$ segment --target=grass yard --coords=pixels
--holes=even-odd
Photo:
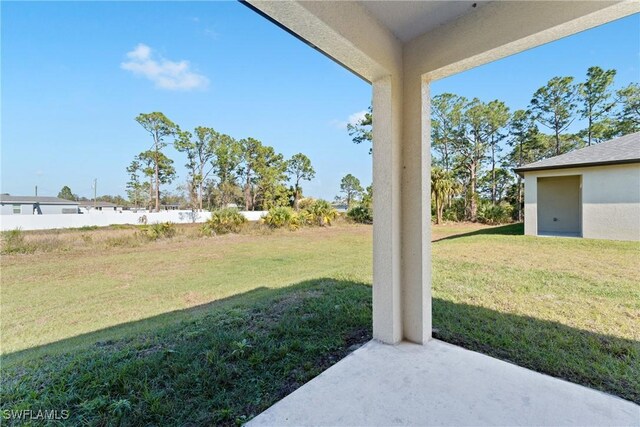
[[[93,230],[27,234],[25,238],[44,250],[2,257],[2,347],[2,371],[0,401],[1,409],[69,409],[72,422],[95,424],[123,423],[170,424],[237,424],[245,421],[304,383],[371,337],[371,227],[343,224],[335,227],[198,238],[186,226],[172,239],[129,245],[130,230]],[[522,225],[489,228],[469,223],[433,227],[433,293],[434,337],[530,368],[640,402],[640,243],[521,236]]]

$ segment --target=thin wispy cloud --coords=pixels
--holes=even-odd
[[[217,32],[214,30],[210,28],[205,28],[203,31],[204,36],[214,40],[217,40],[219,36]]]
[[[349,124],[354,125],[363,120],[368,111],[364,110],[352,114],[345,120],[333,120],[329,123],[337,129],[346,130]]]
[[[151,81],[159,88],[169,90],[179,90],[186,91],[206,88],[209,84],[209,79],[205,76],[193,71],[188,60],[172,61],[155,54],[153,50],[148,46],[141,43],[136,46],[136,48],[126,54],[128,60],[120,64],[122,69],[132,72],[134,75],[143,77]]]

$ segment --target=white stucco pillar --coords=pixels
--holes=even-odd
[[[431,337],[432,324],[431,301],[431,226],[430,203],[430,173],[431,169],[430,142],[430,104],[429,85],[426,79],[417,74],[406,73],[403,86],[402,178],[401,185],[402,190],[401,243],[403,330],[404,339],[416,343],[426,343]]]
[[[400,260],[401,229],[400,225],[401,211],[401,116],[402,100],[401,85],[388,76],[373,82],[373,196],[374,221],[373,226],[373,338],[392,345],[403,339],[402,319]]]
[[[418,76],[411,80],[386,77],[373,82],[373,119],[374,233],[373,296],[373,330],[375,339],[392,344],[404,340],[424,344],[431,336],[430,223],[430,143],[429,139],[430,113],[428,84]]]

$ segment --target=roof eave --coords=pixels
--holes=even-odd
[[[528,167],[514,168],[513,171],[519,175],[524,176],[523,174],[529,172],[548,170],[567,169],[589,167],[612,165],[625,164],[640,163],[640,158],[634,158],[632,159],[616,160],[608,161],[592,162],[582,163],[578,163],[563,165],[540,166],[538,167]]]

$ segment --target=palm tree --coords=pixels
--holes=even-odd
[[[444,170],[438,167],[433,167],[431,174],[431,190],[436,210],[436,224],[440,224],[442,221],[444,208],[446,201],[457,193],[458,189],[458,184],[451,173]]]

